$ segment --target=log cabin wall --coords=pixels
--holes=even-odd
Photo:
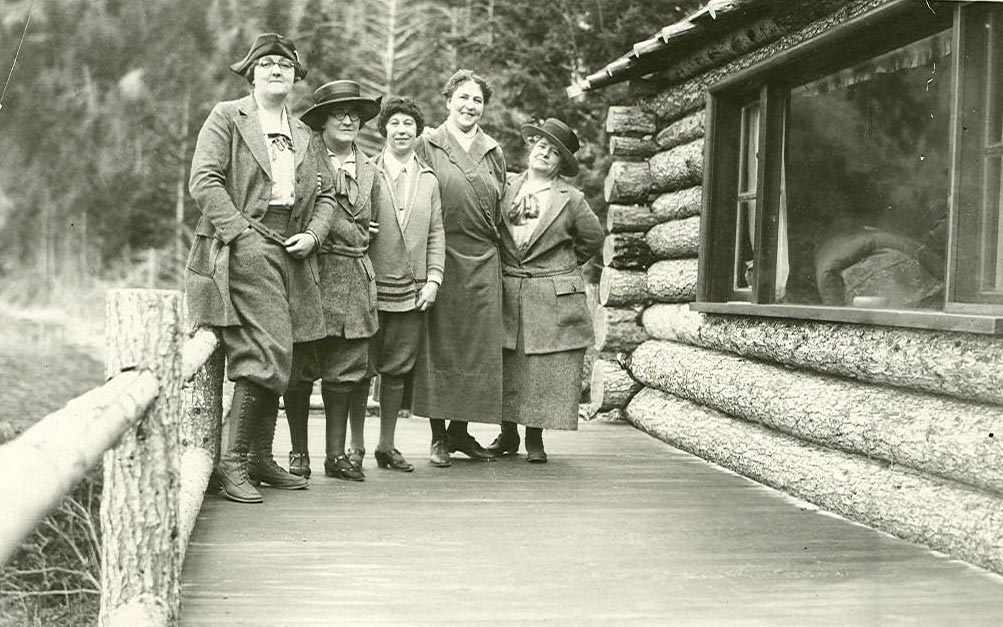
[[[610,153],[615,157],[604,187],[609,208],[595,323],[599,356],[592,373],[593,412],[618,412],[632,424],[673,445],[825,509],[1003,574],[1003,340],[991,335],[692,312],[687,304],[696,296],[704,150],[704,103],[709,85],[887,2],[880,0],[862,2],[774,3],[770,17],[756,19],[643,82],[632,83],[628,103],[610,108],[607,120]]]

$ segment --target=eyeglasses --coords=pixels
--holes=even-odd
[[[335,108],[330,111],[329,115],[337,120],[342,120],[346,117],[350,118],[351,121],[358,122],[361,116],[359,112],[351,109]]]
[[[256,63],[257,67],[265,70],[269,70],[276,65],[283,70],[289,70],[295,67],[294,63],[286,59],[278,59],[278,60],[267,58],[261,58]]]

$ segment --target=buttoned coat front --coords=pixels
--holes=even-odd
[[[578,266],[593,256],[601,247],[604,235],[601,225],[581,192],[559,177],[552,183],[546,211],[542,212],[540,220],[525,246],[520,249],[513,239],[508,211],[526,180],[527,174],[523,172],[511,181],[502,202],[501,252],[503,277],[504,349],[514,350],[521,330],[525,354],[543,354],[583,348],[593,344],[594,335],[585,292],[584,281]]]
[[[217,326],[240,326],[241,322],[230,297],[229,260],[228,246],[250,226],[250,220],[258,220],[266,213],[271,195],[272,182],[269,155],[253,96],[249,95],[238,100],[219,103],[213,109],[199,133],[192,164],[190,192],[202,214],[195,230],[195,237],[186,268],[186,292],[191,322],[196,325]],[[311,230],[321,242],[327,237],[335,203],[332,173],[320,141],[306,125],[292,116],[288,116],[295,152],[295,203],[285,236]],[[308,267],[309,272],[296,272],[290,279],[290,303],[276,303],[275,307],[289,307],[294,341],[308,341],[325,336],[315,253],[311,254],[301,266],[296,259],[290,267]]]

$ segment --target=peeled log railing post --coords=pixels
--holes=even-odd
[[[99,621],[100,626],[135,625],[138,617],[147,625],[175,625],[179,623],[180,597],[178,534],[178,494],[180,459],[179,439],[182,409],[181,294],[173,291],[151,290],[111,290],[108,295],[106,307],[106,373],[109,377],[128,369],[152,370],[160,385],[160,394],[144,415],[104,457],[104,482],[101,510],[102,540],[102,590]]]

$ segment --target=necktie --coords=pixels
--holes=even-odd
[[[276,151],[281,152],[285,150],[293,151],[294,149],[291,138],[283,133],[268,133],[268,137],[272,146]]]

